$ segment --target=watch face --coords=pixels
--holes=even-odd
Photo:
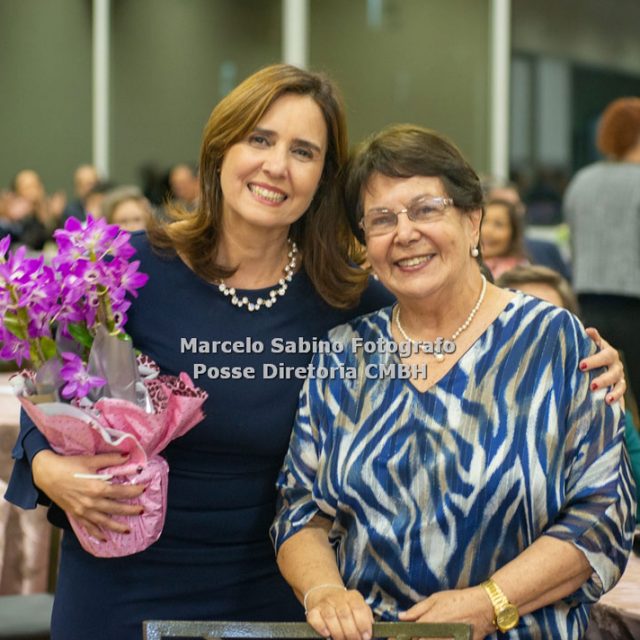
[[[496,625],[500,631],[507,631],[514,628],[518,624],[519,616],[517,608],[513,605],[508,605],[496,614]]]

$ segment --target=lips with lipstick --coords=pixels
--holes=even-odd
[[[254,183],[249,183],[248,187],[251,192],[260,200],[275,204],[282,202],[288,197],[286,193],[276,188]]]

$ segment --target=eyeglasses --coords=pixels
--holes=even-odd
[[[454,204],[453,198],[427,196],[419,199],[406,208],[396,211],[385,208],[375,208],[370,210],[364,215],[359,224],[369,237],[384,235],[395,230],[398,223],[398,215],[405,213],[411,222],[426,223],[434,222],[442,218],[446,209]]]

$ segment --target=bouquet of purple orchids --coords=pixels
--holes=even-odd
[[[59,251],[49,266],[42,257],[28,258],[24,246],[10,253],[8,236],[0,241],[0,359],[32,365],[12,379],[22,406],[56,452],[67,456],[117,452],[129,454],[125,467],[103,469],[104,476],[115,482],[144,482],[147,490],[136,501],[144,507],[144,515],[121,517],[132,533],[126,536],[105,530],[106,543],[93,538],[72,517],[68,518],[84,549],[100,557],[122,556],[141,551],[157,540],[163,527],[166,508],[168,465],[159,453],[173,439],[185,433],[201,420],[206,393],[195,387],[187,375],[163,376],[151,359],[135,353],[131,341],[124,331],[130,300],[147,281],[147,276],[138,271],[139,262],[130,260],[135,252],[129,234],[101,219],[88,218],[84,223],[72,218],[54,235]]]

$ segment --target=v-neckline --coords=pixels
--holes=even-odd
[[[414,394],[423,399],[431,396],[430,392],[451,376],[453,372],[459,368],[462,361],[467,359],[471,353],[478,349],[480,344],[485,342],[488,333],[498,322],[505,313],[510,312],[516,301],[522,298],[521,292],[514,292],[517,294],[510,298],[507,302],[493,319],[484,329],[477,338],[452,365],[442,376],[424,390],[417,388],[411,378],[402,378],[401,382],[404,386],[408,386]],[[388,308],[384,324],[384,330],[386,339],[396,342],[392,330],[393,312],[395,304]],[[396,364],[402,364],[402,360],[397,352],[388,354]]]

